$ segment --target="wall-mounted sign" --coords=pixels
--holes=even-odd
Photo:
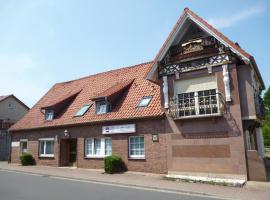
[[[105,126],[102,127],[102,134],[110,134],[127,133],[135,133],[136,131],[135,124],[127,124],[123,125],[119,125]]]
[[[19,147],[20,146],[20,142],[12,142],[11,145],[11,147]]]
[[[159,137],[158,134],[152,134],[152,141],[154,142],[158,142],[159,141]]]

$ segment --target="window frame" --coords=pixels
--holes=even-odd
[[[108,109],[109,111],[108,106],[108,101],[107,103],[104,99],[104,101],[96,101],[95,103],[96,107],[95,105],[96,109],[96,111],[95,111],[97,115],[100,115],[108,113]],[[105,111],[103,112],[98,111],[98,109],[101,105],[102,104],[104,103],[105,109]]]
[[[80,109],[75,113],[74,117],[79,117],[84,116],[87,111],[91,108],[93,104],[84,104],[86,105],[82,105]],[[87,107],[85,111],[83,113],[79,114],[84,107]]]
[[[104,158],[108,156],[112,155],[112,139],[109,137],[88,137],[90,138],[85,138],[84,143],[84,152],[85,158]],[[95,154],[95,140],[100,140],[100,154]],[[106,154],[106,140],[110,140],[110,154]],[[87,146],[88,144],[88,140],[92,140],[91,149],[92,154],[88,154],[87,152],[88,150]]]
[[[204,117],[213,116],[217,116],[221,115],[220,108],[220,101],[217,88],[212,88],[214,89],[209,89],[194,91],[190,91],[176,94],[176,103],[178,111],[177,114],[178,118],[191,118]],[[179,95],[190,94],[190,93],[194,93],[194,106],[191,106],[195,108],[195,113],[194,115],[180,116],[180,111],[179,104],[180,106],[179,99]],[[203,105],[200,105],[199,98],[199,92],[206,92],[204,91],[209,91],[209,95],[207,96],[201,96],[201,98],[209,97],[210,99],[209,107],[211,107],[211,105],[216,105],[217,109],[217,112],[214,113],[213,114],[211,109],[211,113],[208,113],[200,114],[200,107]],[[211,104],[211,96],[215,96],[216,100],[216,104]],[[210,92],[211,90],[215,90],[215,95],[211,95]],[[185,101],[185,97],[183,100]],[[189,106],[190,108],[192,107],[190,106]],[[190,110],[192,110],[191,108]]]
[[[46,109],[45,112],[44,116],[45,114],[45,120],[48,121],[52,121],[54,118],[54,110],[50,109]]]
[[[27,153],[28,151],[28,140],[26,139],[21,139],[20,142],[20,154]],[[23,152],[22,149],[22,143],[26,143],[26,152]]]
[[[145,137],[143,135],[140,135],[136,136],[129,136],[128,139],[128,155],[129,159],[145,159]],[[144,146],[144,150],[143,148],[144,154],[142,155],[131,155],[131,138],[143,138]]]
[[[151,95],[147,96],[143,96],[137,106],[139,108],[143,108],[148,107],[151,102],[153,98],[153,96]],[[142,101],[146,99],[149,99],[148,103],[145,105],[141,105],[141,103],[144,102]]]
[[[54,138],[40,138],[39,141],[39,157],[44,157],[53,158],[54,156],[54,152],[55,142]],[[53,153],[49,154],[46,153],[47,148],[47,144],[48,142],[52,142],[53,143],[52,147],[53,149],[52,148],[53,152],[52,150]],[[44,153],[41,153],[41,147],[42,147],[41,143],[44,142],[44,150],[43,148]]]

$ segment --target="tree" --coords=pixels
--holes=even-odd
[[[264,143],[266,147],[269,147],[270,145],[270,86],[265,93],[263,98],[264,102],[265,110],[266,108],[266,113],[265,118],[263,122],[263,127]]]

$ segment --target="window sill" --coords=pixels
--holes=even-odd
[[[187,119],[202,118],[207,118],[216,117],[220,117],[224,115],[221,113],[215,113],[217,114],[213,114],[199,115],[188,116],[180,117],[176,117],[173,119],[178,120]]]
[[[39,158],[54,158],[54,155],[39,155]]]
[[[103,159],[108,156],[85,156],[85,159]],[[109,155],[108,155],[109,156]]]
[[[130,157],[127,159],[132,160],[146,160],[145,157]]]

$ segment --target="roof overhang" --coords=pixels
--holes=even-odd
[[[151,69],[146,77],[146,79],[151,80],[153,80],[156,75],[158,66],[158,62],[162,60],[166,54],[172,44],[173,44],[177,37],[182,37],[184,36],[186,32],[188,27],[188,23],[193,22],[200,28],[208,34],[212,36],[225,46],[231,49],[231,51],[237,55],[247,64],[251,64],[254,69],[255,70],[258,77],[261,82],[262,87],[264,88],[264,83],[260,74],[258,67],[254,66],[254,62],[252,62],[252,56],[251,56],[239,46],[230,40],[216,29],[213,27],[200,17],[187,8],[185,8],[184,11],[175,25],[172,30],[165,42],[156,56],[152,65]]]

